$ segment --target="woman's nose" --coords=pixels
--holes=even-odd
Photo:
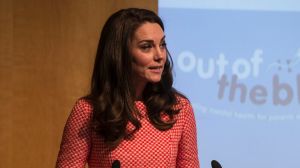
[[[154,59],[157,60],[162,60],[164,56],[164,49],[163,49],[159,46],[155,48]]]

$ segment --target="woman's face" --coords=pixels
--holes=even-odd
[[[133,73],[133,82],[138,85],[142,84],[143,85],[149,82],[155,83],[160,81],[166,60],[167,55],[165,39],[165,36],[163,31],[159,24],[155,23],[146,22],[139,27],[134,34],[130,48],[130,52],[133,59],[132,63]]]

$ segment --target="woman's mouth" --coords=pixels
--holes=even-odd
[[[149,68],[151,71],[152,72],[158,73],[162,72],[163,68],[163,66],[150,66]]]

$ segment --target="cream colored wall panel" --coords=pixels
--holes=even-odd
[[[64,125],[70,111],[76,99],[88,92],[89,83],[100,31],[104,22],[110,14],[122,8],[133,7],[139,7],[157,10],[157,0],[114,0],[110,1],[96,0],[0,0],[0,88],[1,92],[0,97],[0,155],[0,167],[12,168],[17,167],[27,168],[40,167],[46,168],[54,167]]]

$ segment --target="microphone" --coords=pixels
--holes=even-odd
[[[118,160],[114,160],[112,164],[112,168],[120,168],[120,161]]]
[[[221,164],[217,161],[216,160],[212,160],[211,163],[212,168],[222,168]]]

